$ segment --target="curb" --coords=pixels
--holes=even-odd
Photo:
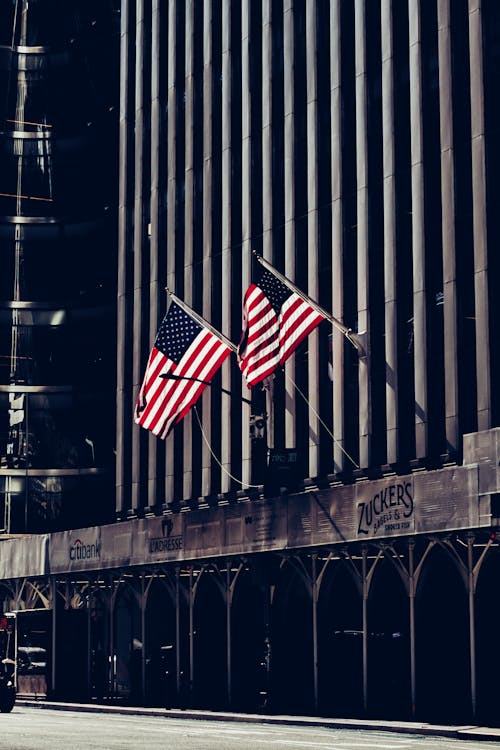
[[[500,741],[500,728],[471,725],[449,726],[424,723],[358,719],[343,719],[278,715],[247,714],[186,709],[170,709],[93,704],[72,703],[18,698],[15,704],[33,708],[94,713],[105,713],[134,716],[152,716],[165,718],[252,723],[275,725],[283,724],[307,727],[318,727],[336,729],[364,730],[452,738],[465,740]]]

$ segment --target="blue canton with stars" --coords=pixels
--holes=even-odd
[[[266,270],[262,274],[257,284],[269,301],[276,313],[279,314],[282,306],[285,301],[292,293],[290,289],[284,284],[272,273]]]
[[[179,363],[186,351],[203,328],[191,316],[186,313],[176,304],[172,302],[166,315],[158,331],[154,346],[164,355],[177,364]]]

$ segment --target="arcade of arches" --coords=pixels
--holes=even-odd
[[[46,650],[45,688],[50,697],[78,700],[112,698],[135,704],[345,717],[367,717],[448,722],[478,721],[498,725],[499,684],[491,678],[500,609],[500,547],[494,534],[479,532],[430,538],[426,537],[279,554],[267,553],[235,558],[117,571],[97,571],[91,575],[2,582],[3,607],[19,610],[20,643],[42,645]]]

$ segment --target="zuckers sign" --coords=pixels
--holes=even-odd
[[[357,535],[362,536],[389,535],[411,533],[414,528],[414,496],[412,479],[405,479],[383,487],[367,499],[357,503],[358,520]]]
[[[72,561],[100,559],[101,551],[101,542],[97,541],[94,543],[86,544],[79,539],[69,546],[69,559]]]

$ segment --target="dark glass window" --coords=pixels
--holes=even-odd
[[[341,103],[342,121],[342,172],[343,274],[344,300],[344,322],[355,330],[357,326],[357,213],[356,150],[355,69],[354,4],[351,0],[341,0],[341,87],[342,99]],[[359,456],[359,402],[358,379],[358,353],[350,343],[345,341],[344,381],[345,425],[344,423],[345,450],[357,461]],[[348,471],[352,470],[352,464],[348,461],[344,467]]]
[[[332,243],[331,136],[330,69],[330,25],[327,21],[330,13],[330,0],[320,0],[317,8],[316,23],[317,45],[317,95],[318,117],[317,133],[318,145],[317,163],[318,211],[319,303],[327,310],[332,310]],[[329,431],[333,432],[332,397],[332,376],[331,329],[326,324],[319,327],[319,359],[320,375],[318,384],[320,397],[320,414]],[[320,424],[320,474],[324,475],[332,472],[333,446],[331,436],[324,427]]]
[[[11,477],[7,476],[0,477],[0,523],[12,533],[39,533],[88,526],[90,521],[93,524],[109,523],[114,519],[111,501],[103,502],[103,498],[112,498],[111,476],[102,472],[96,475],[72,476]]]
[[[367,92],[368,168],[368,222],[369,268],[370,348],[371,428],[372,432],[371,451],[371,464],[378,467],[386,461],[386,406],[385,402],[386,374],[384,332],[384,303],[385,299],[384,288],[383,180],[382,103],[381,26],[381,13],[380,2],[366,2],[366,46]]]
[[[393,7],[394,103],[395,176],[396,190],[396,276],[397,298],[398,398],[399,429],[398,438],[398,458],[401,470],[406,470],[408,461],[415,455],[415,423],[413,341],[413,299],[411,170],[410,127],[410,105],[408,39],[408,10],[405,3],[394,3]]]
[[[285,238],[284,225],[285,218],[284,211],[284,50],[283,27],[283,0],[276,0],[271,4],[272,38],[272,145],[272,196],[264,196],[264,200],[271,200],[272,204],[273,242],[273,263],[280,271],[284,271]],[[275,381],[274,394],[274,441],[275,447],[284,447],[285,443],[284,438],[285,428],[284,424],[285,404],[283,377],[282,372],[277,372]]]
[[[90,402],[86,399],[75,401],[71,392],[51,393],[27,393],[20,390],[13,393],[0,392],[0,465],[5,468],[20,469],[74,469],[100,466],[110,467],[112,458],[112,422],[109,405],[103,397],[93,396]]]
[[[70,381],[73,364],[67,327],[60,325],[15,325],[1,322],[0,327],[0,382],[6,384],[12,382],[28,384],[41,384],[45,385],[66,384]],[[53,314],[56,319],[60,313],[56,311]]]
[[[16,0],[5,0],[5,2],[0,3],[0,45],[10,46],[12,42],[14,26],[14,19]]]
[[[484,58],[486,157],[488,256],[489,307],[491,374],[491,393],[493,426],[500,425],[500,396],[494,384],[498,383],[500,375],[500,355],[497,344],[500,334],[500,298],[497,287],[500,276],[500,262],[498,248],[500,240],[500,213],[498,209],[498,198],[500,186],[499,174],[500,166],[500,99],[498,95],[500,83],[500,5],[492,0],[486,0],[483,4],[483,36]]]
[[[439,83],[437,36],[437,10],[435,2],[422,3],[422,97],[423,119],[425,256],[426,291],[427,347],[428,413],[428,450],[431,463],[438,462],[446,449],[445,424],[444,367],[443,280],[442,240],[440,142]]]

